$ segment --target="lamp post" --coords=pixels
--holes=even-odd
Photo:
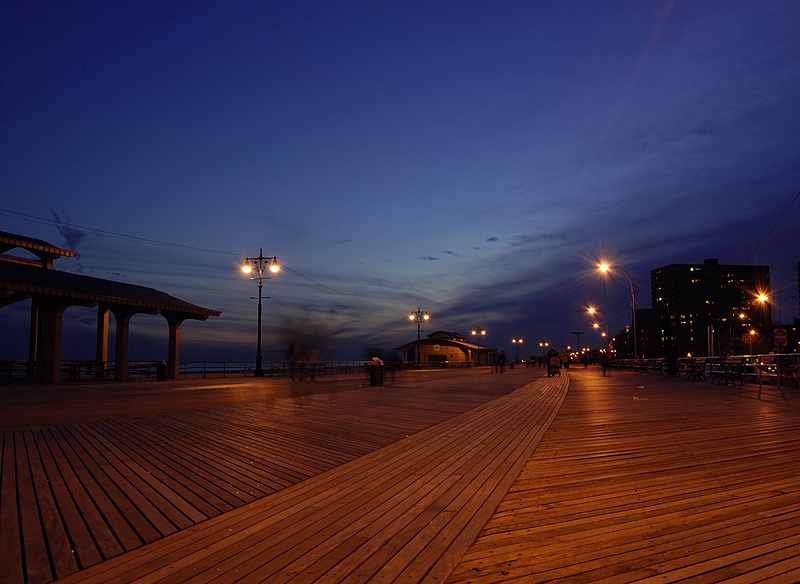
[[[416,368],[419,369],[421,368],[420,357],[420,340],[421,320],[429,320],[429,316],[427,311],[422,311],[418,306],[418,311],[414,312],[412,311],[409,316],[409,320],[413,321],[416,320],[418,329],[418,337],[416,349]]]
[[[543,358],[545,356],[545,352],[550,343],[547,342],[540,342],[539,345],[542,349],[542,354]]]
[[[480,365],[480,339],[482,335],[484,336],[486,335],[486,331],[480,328],[476,328],[471,331],[472,335],[477,337],[478,354],[477,355],[477,365]]]
[[[519,345],[523,343],[523,339],[518,336],[514,338],[513,337],[512,341],[516,346],[516,360],[515,362],[519,363]]]
[[[749,332],[748,339],[749,337],[750,352],[751,356],[753,353],[752,348],[752,344],[754,336],[757,334],[755,330],[751,329]]]
[[[262,364],[261,334],[262,310],[262,280],[263,270],[268,269],[274,273],[279,272],[279,267],[276,256],[268,257],[263,257],[263,249],[260,248],[259,257],[246,257],[242,269],[245,274],[249,274],[255,268],[258,272],[258,305],[256,366],[254,374],[257,377],[263,377],[264,375]],[[256,279],[251,276],[251,280]]]
[[[610,339],[608,319],[603,312],[596,309],[592,307],[588,307],[588,312],[592,315],[598,314],[598,315],[602,316],[606,323],[606,330],[605,334],[606,340],[607,350],[608,352],[608,346]],[[600,329],[599,324],[594,323],[594,328]]]
[[[637,335],[636,318],[635,293],[633,282],[629,274],[622,267],[615,265],[609,265],[604,263],[599,265],[600,271],[606,272],[610,269],[614,268],[619,270],[625,274],[629,280],[631,292],[631,294],[633,338],[634,352],[634,359],[638,359]]]

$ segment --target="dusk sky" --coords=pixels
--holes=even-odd
[[[774,299],[797,295],[800,170],[800,4],[795,0],[313,2],[93,1],[7,2],[0,15],[0,230],[35,237],[80,254],[56,261],[57,269],[157,288],[189,302],[222,311],[221,317],[182,325],[182,359],[254,359],[257,286],[239,270],[245,256],[274,255],[285,269],[264,284],[264,357],[281,359],[289,340],[319,342],[323,359],[361,359],[366,346],[390,349],[417,338],[408,314],[419,307],[431,314],[422,332],[487,330],[482,343],[512,353],[512,336],[525,338],[521,355],[540,354],[538,343],[575,346],[575,331],[585,331],[581,346],[601,346],[584,309],[590,302],[605,312],[612,332],[630,323],[630,288],[623,273],[601,276],[594,266],[601,258],[624,268],[633,278],[639,308],[650,307],[650,270],[673,263],[701,263],[706,258],[770,266]],[[138,315],[132,321],[131,359],[161,359],[166,353],[167,323],[160,317]],[[1,358],[26,358],[26,344],[13,331],[27,331],[28,307],[20,303],[0,309]],[[89,338],[88,344],[66,342],[63,358],[93,358],[94,310],[68,309],[64,338]],[[798,313],[797,301],[786,301],[781,314],[785,322]]]

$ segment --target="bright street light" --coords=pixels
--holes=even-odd
[[[275,256],[267,257],[263,257],[263,249],[260,249],[259,256],[254,258],[246,257],[242,269],[245,274],[249,274],[253,269],[257,269],[258,273],[258,312],[256,366],[254,374],[257,377],[264,377],[262,363],[261,334],[262,322],[262,277],[264,269],[268,269],[273,273],[277,273],[280,269]],[[252,280],[256,278],[249,278]]]
[[[481,336],[486,336],[486,331],[480,328],[476,328],[471,331],[472,335],[477,337],[477,342],[478,352],[476,356],[477,358],[477,365],[480,365],[480,340]]]
[[[632,319],[634,354],[634,358],[638,359],[637,335],[636,320],[635,289],[631,277],[622,267],[615,265],[609,265],[605,263],[599,264],[599,269],[603,272],[608,272],[610,269],[614,268],[619,270],[625,274],[629,280],[631,292]]]
[[[517,337],[513,338],[512,341],[516,346],[516,362],[519,362],[519,345],[523,343],[523,339],[517,336]]]
[[[422,311],[418,306],[418,311],[414,312],[412,311],[409,315],[409,320],[414,321],[416,320],[418,327],[418,337],[416,349],[416,362],[417,360],[416,368],[419,369],[421,368],[420,357],[420,339],[421,321],[424,320],[428,321],[430,317],[426,311]]]

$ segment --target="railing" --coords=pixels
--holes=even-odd
[[[372,361],[329,361],[312,364],[287,361],[263,361],[262,367],[265,377],[306,378],[329,375],[354,374],[367,374]],[[189,361],[180,363],[178,373],[182,378],[204,377],[255,376],[255,361]],[[60,377],[63,381],[87,381],[97,379],[115,379],[115,361],[98,362],[94,360],[66,360],[61,362]],[[35,362],[24,361],[0,361],[0,383],[23,382],[33,383],[42,378]],[[163,365],[162,361],[129,361],[127,379],[162,379],[163,375],[158,372]],[[424,369],[451,369],[473,367],[473,363],[453,361],[451,362],[431,363]],[[385,366],[388,371],[412,370],[416,368],[416,362],[386,361]]]
[[[333,361],[313,363],[303,363],[288,361],[263,361],[262,368],[265,377],[301,377],[332,374],[363,373],[370,362],[366,361]],[[226,377],[228,375],[234,375],[255,376],[255,362],[246,361],[234,362],[212,361],[181,362],[180,369],[180,375],[186,377],[197,375],[204,377],[211,375]]]
[[[676,376],[691,380],[702,380],[719,383],[757,383],[761,385],[777,385],[789,387],[800,387],[800,352],[789,354],[773,354],[738,356],[725,358],[713,357],[682,358],[678,360]],[[666,359],[660,358],[653,359],[619,359],[611,362],[612,368],[660,375],[669,375]]]

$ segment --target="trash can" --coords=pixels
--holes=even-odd
[[[157,366],[157,381],[167,381],[167,364],[163,359]]]
[[[383,386],[383,379],[384,367],[382,363],[373,362],[370,366],[370,386]]]

